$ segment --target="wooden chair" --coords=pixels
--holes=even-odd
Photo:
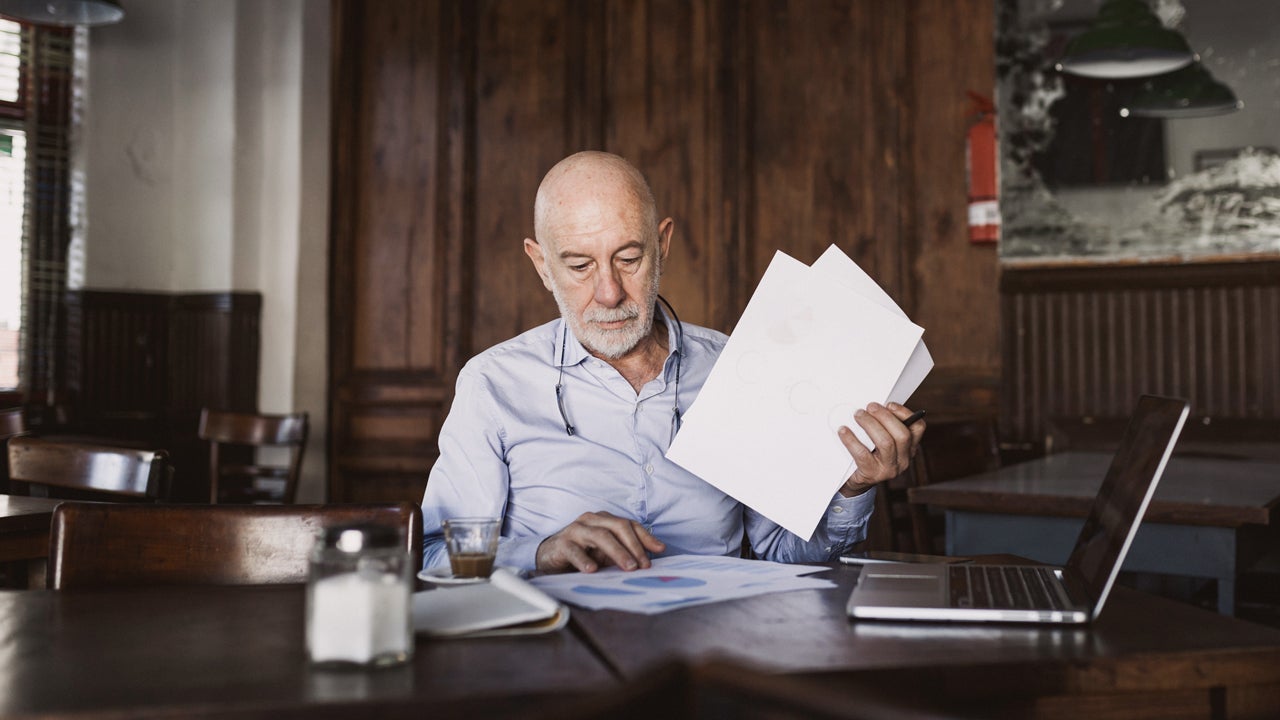
[[[83,503],[63,503],[55,509],[51,529],[47,587],[60,590],[121,586],[170,585],[245,585],[306,582],[309,556],[319,535],[329,526],[359,523],[381,523],[402,529],[414,569],[422,566],[422,515],[418,505],[404,502],[397,504],[364,505],[352,504],[275,506],[263,505],[139,505]]]
[[[908,500],[908,489],[917,486],[918,458],[906,472],[877,486],[874,511],[868,525],[867,540],[858,550],[898,552],[902,553],[929,552],[916,548],[912,523],[911,505]]]
[[[143,450],[25,436],[20,436],[9,439],[8,452],[11,491],[17,494],[38,495],[76,499],[121,500],[144,500],[155,501],[167,498],[170,484],[170,468],[166,451],[160,450]]]
[[[918,457],[913,465],[912,487],[947,481],[994,470],[1000,467],[1000,449],[995,419],[990,417],[971,418],[931,419],[921,444]],[[925,505],[906,503],[914,553],[937,554],[944,552],[945,526],[943,517],[938,513],[931,513]]]
[[[24,434],[26,430],[22,408],[0,409],[0,450],[3,454],[4,461],[0,463],[0,493],[7,493],[9,489],[9,477],[7,459],[7,443],[10,438]]]
[[[26,429],[22,408],[10,408],[0,410],[0,439],[5,439],[12,436],[24,433]]]
[[[209,466],[210,502],[267,502],[294,503],[308,432],[308,416],[306,412],[286,415],[266,415],[229,412],[203,409],[197,434],[200,438],[209,442]],[[236,451],[252,453],[263,447],[288,447],[289,460],[286,465],[264,464],[251,455],[240,457],[233,456]],[[264,486],[261,480],[281,481],[284,486],[279,490]]]

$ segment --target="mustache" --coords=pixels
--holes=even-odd
[[[589,310],[583,313],[582,318],[584,322],[618,322],[638,318],[640,314],[640,306],[636,303],[628,303],[616,308],[599,308]]]

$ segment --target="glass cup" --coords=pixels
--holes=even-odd
[[[489,577],[494,565],[500,531],[500,520],[492,518],[452,518],[444,521],[442,525],[453,576],[462,578]]]

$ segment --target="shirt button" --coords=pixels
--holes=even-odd
[[[652,475],[654,468],[652,464],[646,464],[644,468],[645,472],[648,474]]]
[[[833,506],[831,509],[832,512],[836,514],[840,514],[844,512],[844,508],[840,506]]]
[[[828,546],[825,548],[825,552],[830,553],[832,550],[832,546]]]

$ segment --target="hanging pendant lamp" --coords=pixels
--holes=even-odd
[[[1056,68],[1062,72],[1093,78],[1118,79],[1144,77],[1173,71],[1192,63],[1195,57],[1185,39],[1178,32],[1165,28],[1143,0],[1106,0],[1089,29],[1070,40]]]
[[[1243,104],[1229,87],[1215,79],[1203,64],[1196,62],[1178,71],[1152,78],[1146,81],[1130,103],[1119,111],[1122,116],[1170,118],[1193,118],[1213,116],[1234,112],[1243,108]]]
[[[0,15],[24,22],[40,25],[67,26],[85,25],[92,26],[111,24],[119,21],[125,16],[119,0],[0,0]]]

